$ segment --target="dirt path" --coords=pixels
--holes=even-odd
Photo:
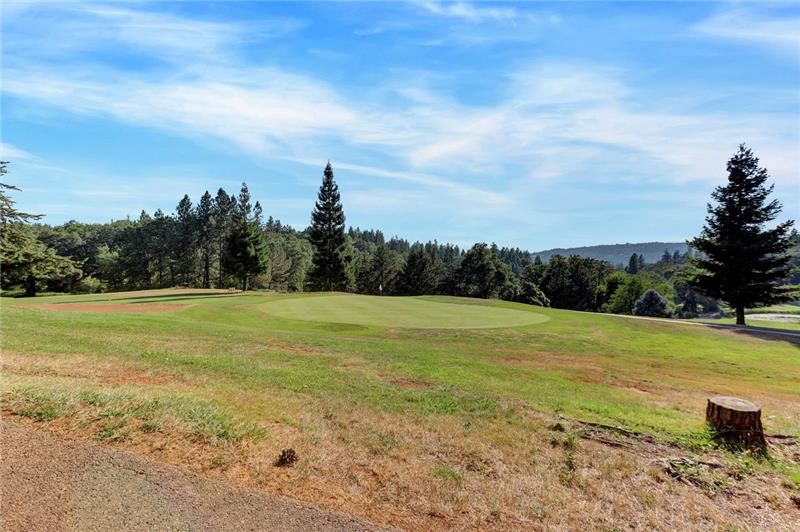
[[[0,421],[0,530],[14,531],[53,530],[109,531],[158,530],[273,530],[290,531],[323,530],[380,530],[375,526],[341,514],[323,510],[285,498],[236,488],[226,483],[201,477],[178,467],[162,464],[125,452],[106,448],[90,442],[63,439],[50,433],[21,426],[7,420]]]

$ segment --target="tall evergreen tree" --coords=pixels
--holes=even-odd
[[[223,188],[219,188],[215,198],[213,208],[215,221],[216,221],[214,234],[217,244],[217,253],[219,265],[218,270],[218,280],[217,287],[221,288],[225,286],[225,278],[224,259],[226,251],[226,246],[228,234],[232,225],[232,217],[236,206],[236,202],[235,198],[229,195]]]
[[[196,229],[197,227],[195,213],[192,207],[192,203],[188,195],[184,195],[176,207],[177,234],[175,250],[175,260],[178,266],[179,282],[183,285],[189,286],[194,285],[196,269]]]
[[[312,223],[310,231],[310,240],[314,248],[313,266],[310,276],[311,285],[313,289],[330,291],[344,289],[347,283],[346,267],[344,254],[345,242],[345,217],[340,199],[340,195],[330,162],[325,167],[322,182],[315,207],[312,213]]]
[[[764,186],[769,176],[766,169],[759,167],[759,160],[743,143],[727,164],[728,180],[727,185],[717,187],[712,194],[715,205],[709,204],[705,227],[700,235],[689,244],[704,255],[695,260],[702,272],[693,280],[694,285],[705,294],[723,300],[736,310],[736,324],[745,325],[744,308],[787,300],[790,289],[776,285],[789,274],[787,266],[790,259],[787,252],[791,246],[790,232],[794,222],[789,220],[779,224],[774,229],[765,229],[765,224],[775,220],[783,206],[775,199],[769,200],[774,185]]]
[[[637,254],[633,253],[630,258],[627,266],[624,270],[628,273],[634,275],[639,272],[639,259]]]
[[[198,230],[198,244],[200,249],[202,265],[202,288],[211,288],[211,269],[214,251],[213,239],[214,235],[214,230],[213,201],[209,192],[206,190],[196,208],[196,215]]]
[[[424,248],[421,244],[415,243],[411,248],[406,258],[406,261],[399,276],[400,292],[406,295],[414,295],[433,294],[436,288],[438,280],[433,268],[432,257]]]
[[[154,251],[154,256],[156,280],[157,286],[162,288],[169,285],[175,286],[175,273],[174,264],[171,259],[174,237],[174,232],[173,227],[175,223],[174,219],[164,214],[163,210],[159,209],[153,215],[151,235]]]
[[[223,262],[226,271],[240,280],[243,292],[248,289],[250,279],[254,276],[265,271],[268,265],[268,248],[262,232],[253,214],[253,210],[250,201],[250,195],[246,183],[243,183],[237,203],[230,233],[227,238],[226,251]]]

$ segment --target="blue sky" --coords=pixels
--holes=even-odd
[[[267,213],[299,228],[307,225],[324,164],[331,160],[342,192],[348,223],[414,239],[449,241],[464,245],[481,240],[531,249],[607,243],[686,239],[700,231],[711,189],[725,180],[724,163],[740,142],[748,142],[771,173],[787,217],[800,218],[800,5],[796,3],[458,3],[14,2],[2,3],[2,158],[12,162],[8,180],[25,190],[15,196],[23,209],[47,213],[46,222],[106,221],[160,208],[170,212],[185,192],[196,201],[205,189],[236,191],[244,179]]]

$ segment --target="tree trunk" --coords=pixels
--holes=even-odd
[[[736,308],[736,324],[742,326],[746,325],[745,324],[745,320],[744,307],[743,305],[737,305]]]
[[[26,279],[25,286],[25,297],[34,297],[36,294],[36,278],[31,275]]]
[[[708,399],[706,414],[706,421],[716,432],[716,439],[720,440],[733,447],[766,450],[766,444],[761,421],[761,409],[756,405],[748,401],[733,397],[718,396]]]
[[[204,255],[204,267],[203,284],[203,288],[210,289],[210,254],[207,249]]]

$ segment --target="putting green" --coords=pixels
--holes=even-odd
[[[511,327],[539,323],[549,320],[547,316],[534,312],[474,304],[457,304],[413,297],[388,297],[353,295],[330,295],[332,296],[304,297],[278,300],[259,306],[262,310],[276,317],[297,320],[408,328],[444,328],[451,329]]]

